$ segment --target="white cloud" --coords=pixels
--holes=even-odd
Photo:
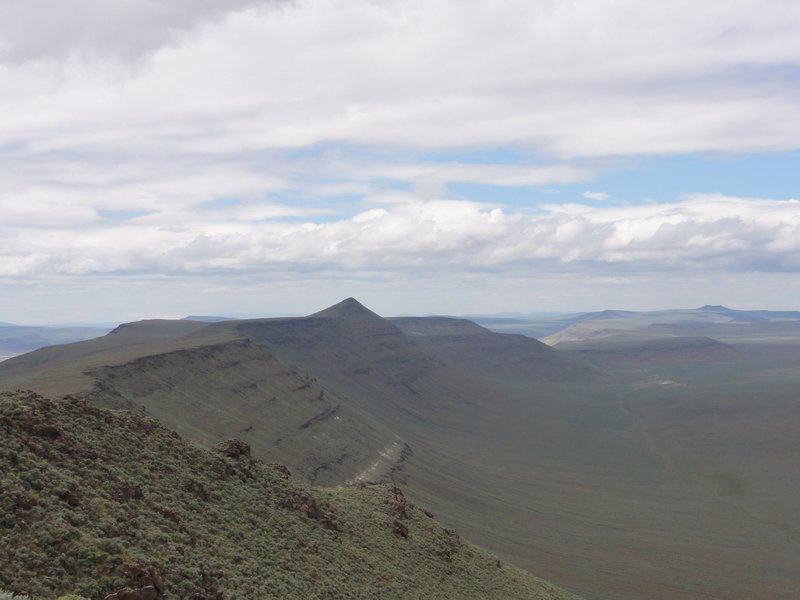
[[[603,192],[595,192],[587,191],[581,194],[583,197],[588,199],[600,201],[608,200],[611,196],[607,193]]]
[[[235,11],[220,19],[214,2],[202,3],[195,15],[193,2],[144,4],[109,1],[82,27],[79,9],[70,17],[61,2],[12,3],[16,9],[4,22],[10,35],[8,52],[47,58],[32,62],[10,62],[0,75],[7,92],[0,101],[3,136],[36,151],[126,152],[130,155],[177,153],[230,153],[338,142],[434,149],[515,144],[555,157],[711,151],[758,151],[794,148],[800,135],[800,110],[795,86],[786,83],[785,72],[800,68],[796,37],[800,21],[798,5],[793,1],[709,3],[701,7],[684,0],[655,7],[634,1],[506,2],[383,2],[306,0],[279,10],[246,10],[247,1],[234,4]],[[127,55],[139,40],[153,50],[135,70],[104,63],[105,54]],[[63,40],[48,34],[64,18]],[[31,35],[38,40],[33,51],[24,43]],[[86,43],[102,51],[81,52]]]
[[[172,0],[168,2],[153,0],[108,0],[100,3],[90,0],[5,0],[0,6],[0,62],[22,62],[60,59],[71,56],[82,58],[131,60],[177,41],[189,30],[206,21],[223,20],[226,14],[249,7],[277,5],[277,0],[227,0],[223,3],[212,0]]]
[[[669,204],[602,208],[578,205],[554,205],[535,215],[510,212],[489,205],[463,201],[440,200],[399,202],[334,221],[281,221],[262,217],[293,215],[292,208],[266,207],[256,220],[251,205],[236,205],[204,215],[179,214],[177,218],[153,219],[145,216],[120,225],[98,224],[77,237],[68,229],[23,229],[12,225],[4,227],[0,250],[4,256],[8,274],[38,278],[62,274],[130,272],[204,274],[225,269],[264,275],[272,273],[372,271],[390,269],[414,270],[447,269],[466,272],[488,270],[499,273],[525,265],[542,273],[562,269],[584,271],[633,271],[722,269],[732,271],[800,271],[800,201],[782,201],[704,195]]]

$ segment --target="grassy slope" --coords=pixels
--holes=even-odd
[[[221,598],[519,598],[565,600],[572,597],[470,545],[405,500],[400,490],[391,486],[313,489],[286,477],[281,470],[236,452],[240,446],[225,445],[218,451],[205,450],[186,441],[146,417],[102,411],[77,400],[51,401],[29,394],[1,394],[0,399],[1,458],[0,478],[0,587],[46,599],[72,590],[95,600],[125,585],[136,585],[137,564],[154,565],[163,582],[166,598],[216,599]],[[154,581],[139,578],[138,585]]]

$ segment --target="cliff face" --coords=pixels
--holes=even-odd
[[[0,589],[49,599],[71,591],[91,599],[126,598],[217,600],[232,598],[520,598],[564,600],[573,597],[467,544],[452,531],[440,527],[430,514],[407,501],[401,489],[391,485],[329,489],[311,488],[294,480],[285,467],[253,459],[248,444],[230,439],[208,450],[190,443],[149,417],[94,408],[83,400],[50,401],[33,393],[0,393]]]

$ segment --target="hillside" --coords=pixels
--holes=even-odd
[[[791,426],[797,419],[796,389],[800,382],[799,363],[787,344],[770,357],[741,353],[722,362],[661,362],[642,364],[610,379],[568,353],[519,336],[490,333],[470,321],[440,318],[383,319],[351,298],[308,317],[216,322],[148,321],[126,325],[102,339],[40,350],[0,364],[0,388],[46,390],[53,394],[77,393],[97,406],[124,408],[152,417],[209,448],[231,437],[245,439],[256,458],[286,464],[300,480],[328,485],[391,482],[401,485],[408,498],[432,510],[442,523],[507,560],[570,591],[598,599],[693,600],[698,597],[744,600],[795,600],[798,568],[796,489],[800,460]],[[686,351],[685,340],[658,333],[676,358]]]
[[[28,392],[0,395],[0,465],[0,589],[31,594],[34,599],[49,599],[71,592],[96,600],[126,587],[140,591],[123,597],[210,600],[246,598],[414,598],[567,600],[573,597],[470,545],[405,498],[402,490],[392,485],[330,489],[311,488],[294,480],[283,466],[266,464],[251,457],[247,445],[232,439],[208,451],[188,442],[150,418],[95,409],[79,399],[52,401]]]

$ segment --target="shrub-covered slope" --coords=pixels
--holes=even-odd
[[[98,600],[127,586],[138,591],[134,597],[196,600],[294,598],[507,598],[560,599],[575,598],[462,541],[455,532],[442,528],[426,512],[406,501],[401,490],[391,485],[329,489],[311,488],[292,480],[285,468],[251,459],[247,445],[231,439],[210,451],[188,442],[148,417],[97,409],[78,399],[52,401],[31,393],[0,393],[0,588],[45,599],[72,592]]]

